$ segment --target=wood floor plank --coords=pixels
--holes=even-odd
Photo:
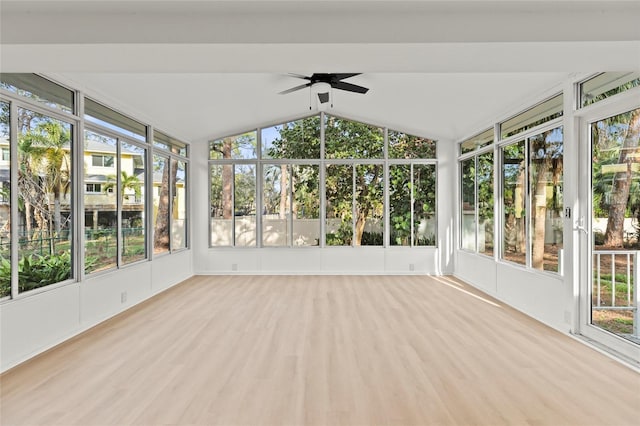
[[[586,346],[543,325],[453,278],[416,276],[198,276],[191,279],[0,376],[0,424],[5,425],[373,425],[443,425],[454,424],[495,425],[629,425],[638,424],[640,409],[640,375]]]

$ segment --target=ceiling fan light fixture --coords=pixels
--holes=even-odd
[[[330,96],[329,92],[321,92],[317,94],[318,96],[319,101],[321,104],[328,103],[329,101]]]

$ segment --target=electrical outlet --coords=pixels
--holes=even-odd
[[[231,270],[233,271],[237,271],[238,269],[238,265],[237,263],[233,263],[231,266]]]
[[[413,263],[410,263],[409,266],[409,271],[414,271],[415,269],[415,267]]]
[[[126,303],[127,299],[127,292],[122,292],[121,295],[121,303]]]

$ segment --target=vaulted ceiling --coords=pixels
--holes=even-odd
[[[334,113],[440,139],[455,140],[482,129],[535,99],[557,91],[569,75],[600,71],[640,69],[640,2],[622,1],[253,1],[55,1],[1,1],[0,6],[0,70],[4,72],[40,72],[85,91],[92,96],[187,141],[196,142],[309,113],[309,92],[305,90],[285,95],[277,93],[301,82],[286,73],[309,74],[315,72],[362,72],[348,81],[371,88],[366,95],[334,91]]]

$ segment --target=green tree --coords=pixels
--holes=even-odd
[[[136,175],[130,175],[125,171],[121,171],[121,185],[120,200],[123,205],[124,201],[124,197],[126,194],[127,190],[134,192],[136,198],[140,198],[142,194],[142,184]],[[103,191],[106,193],[110,191],[115,191],[117,187],[117,181],[115,175],[107,175],[107,182],[103,186]]]
[[[619,121],[616,126],[608,126],[604,129],[595,128],[599,133],[599,138],[602,131],[608,138],[622,140],[622,145],[619,149],[617,164],[626,165],[625,171],[616,172],[612,180],[610,201],[608,211],[608,219],[604,239],[604,245],[608,247],[623,247],[624,239],[624,221],[631,196],[632,180],[634,174],[633,167],[638,161],[638,153],[640,137],[640,109],[616,117]]]
[[[61,198],[70,189],[70,162],[69,149],[71,137],[70,127],[51,119],[46,119],[39,122],[31,129],[21,134],[19,138],[18,147],[22,159],[19,170],[19,181],[20,193],[25,203],[35,210],[37,221],[41,230],[48,229],[49,236],[54,233],[59,234],[61,229]],[[49,210],[48,197],[53,196],[53,215]],[[27,222],[31,221],[27,216]]]
[[[352,183],[351,174],[345,175],[347,168],[352,172],[351,166],[336,168],[336,173],[327,172],[326,181],[328,214],[341,219],[339,244],[361,245],[366,222],[370,220],[382,218],[383,204],[382,189],[382,167],[377,165],[356,165],[355,188]],[[384,134],[381,128],[358,122],[330,116],[326,116],[325,131],[325,151],[328,159],[381,159],[383,154]],[[272,158],[319,159],[319,150],[320,120],[318,116],[313,116],[281,127],[279,136],[273,143],[267,154]],[[352,229],[352,222],[355,213],[355,233]],[[292,183],[295,189],[297,183],[293,178]]]

